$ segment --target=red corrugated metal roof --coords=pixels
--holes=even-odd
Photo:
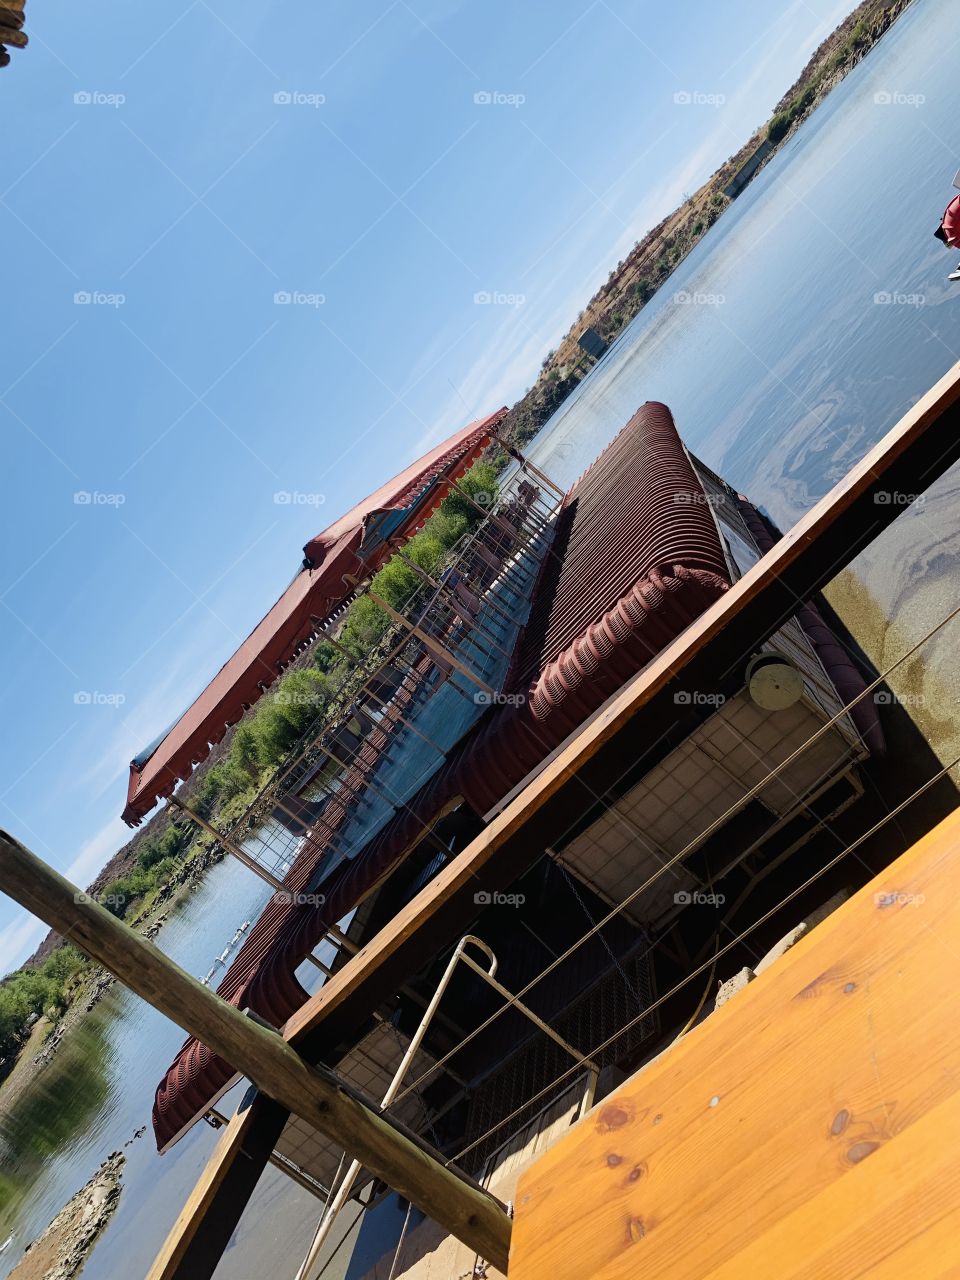
[[[392,818],[361,854],[336,868],[314,892],[324,895],[324,906],[270,904],[259,920],[220,987],[220,995],[281,1025],[307,997],[293,973],[322,938],[327,923],[337,922],[392,867],[446,803],[462,794],[481,814],[507,794],[615,690],[660,651],[730,585],[720,541],[702,489],[665,405],[645,404],[567,495],[550,557],[545,563],[528,623],[517,649],[510,689],[524,696],[515,704],[495,707],[412,801]],[[158,1147],[166,1147],[205,1109],[233,1075],[233,1069],[196,1041],[187,1042],[158,1088],[153,1118]],[[285,882],[293,893],[305,891],[324,851],[318,844],[301,852]]]
[[[504,408],[486,418],[473,423],[433,449],[305,545],[304,554],[308,563],[244,642],[146,758],[140,756],[131,763],[126,806],[122,816],[129,825],[137,825],[159,799],[170,795],[226,732],[261,695],[313,635],[317,624],[353,592],[343,576],[361,576],[375,570],[391,554],[387,543],[379,544],[374,554],[361,560],[357,554],[369,522],[387,510],[402,513],[402,520],[391,532],[391,537],[405,536],[418,527],[446,496],[446,485],[436,483],[441,476],[456,478],[471,466],[508,410]]]

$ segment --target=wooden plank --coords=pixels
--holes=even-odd
[[[864,1161],[794,1211],[720,1267],[710,1271],[705,1280],[743,1280],[743,1276],[776,1276],[778,1280],[835,1280],[836,1276],[890,1280],[957,1275],[960,1204],[957,1194],[957,1157],[953,1141],[960,1132],[960,1095],[954,1094]]]
[[[198,1280],[213,1274],[259,1178],[271,1156],[289,1113],[267,1098],[258,1095],[253,1098],[245,1097],[237,1111],[223,1129],[217,1144],[145,1280]]]
[[[374,1174],[487,1259],[505,1267],[511,1223],[503,1207],[495,1199],[446,1166],[372,1104],[348,1092],[348,1086],[328,1071],[312,1067],[280,1035],[255,1021],[205,987],[150,942],[92,900],[9,835],[0,830],[0,888],[64,937],[117,976],[125,985],[233,1065],[264,1093],[344,1148]]]
[[[960,456],[960,363],[939,381],[828,495],[809,512],[772,551],[615,696],[498,817],[288,1022],[283,1034],[312,1058],[323,1056],[355,1032],[368,1011],[468,925],[476,913],[474,893],[502,889],[529,867],[544,849],[583,816],[629,763],[637,764],[640,740],[653,742],[678,723],[677,691],[713,688],[794,613],[799,603],[828,582],[906,508],[902,500],[889,501],[889,494],[921,493]]]
[[[520,1178],[509,1268],[513,1280],[550,1275],[551,1280],[626,1280],[642,1271],[661,1280],[728,1280],[751,1275],[838,1280],[892,1274],[932,1277],[949,1257],[953,1275],[960,1274],[960,1237],[943,1253],[944,1220],[955,1222],[956,1189],[960,1183],[960,1022],[955,1013],[960,974],[960,814],[957,810],[721,1009],[607,1099]],[[889,1271],[898,1252],[902,1261],[923,1259],[917,1270]],[[940,1245],[934,1254],[921,1233],[928,1225]]]

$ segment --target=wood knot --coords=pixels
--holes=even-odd
[[[607,1165],[612,1168],[616,1167],[622,1163],[623,1159],[621,1155],[614,1153],[607,1154],[606,1161]]]
[[[875,1151],[881,1145],[880,1141],[872,1140],[863,1140],[853,1144],[848,1150],[846,1154],[851,1163],[855,1164],[860,1162]]]
[[[628,1245],[638,1242],[644,1238],[646,1234],[646,1230],[644,1222],[642,1218],[638,1216],[631,1216],[627,1218],[626,1233]]]
[[[597,1118],[596,1125],[597,1132],[603,1134],[620,1128],[630,1123],[634,1118],[634,1108],[627,1102],[617,1102],[604,1107]]]
[[[834,1118],[830,1131],[833,1136],[838,1136],[846,1130],[850,1121],[850,1112],[846,1109],[841,1109]]]

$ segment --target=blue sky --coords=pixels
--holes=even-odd
[[[0,425],[4,459],[0,631],[3,654],[0,824],[77,882],[86,883],[129,834],[119,819],[129,758],[178,715],[284,588],[308,538],[439,438],[525,392],[542,360],[619,258],[744,141],[852,4],[847,0],[662,4],[639,0],[544,5],[407,0],[296,6],[215,0],[142,8],[99,0],[81,7],[57,0],[27,6],[31,44],[0,75],[6,117],[0,221],[5,237]],[[0,973],[24,959],[45,931],[43,926],[0,897]],[[513,295],[514,303],[476,304],[476,293]],[[683,93],[724,99],[719,105],[677,103]]]

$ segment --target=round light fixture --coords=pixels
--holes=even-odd
[[[767,711],[777,711],[787,709],[799,700],[803,692],[803,678],[800,672],[779,654],[767,653],[752,657],[746,672],[746,683],[751,698],[756,705]]]

